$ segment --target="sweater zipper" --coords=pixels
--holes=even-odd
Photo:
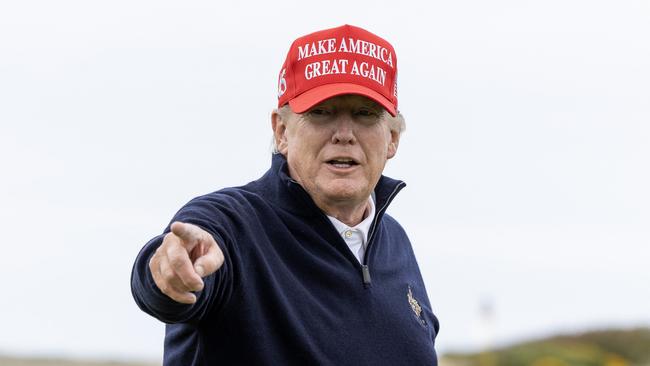
[[[362,266],[362,273],[364,288],[369,288],[371,284],[371,278],[370,271],[368,263],[369,252],[370,246],[378,225],[378,218],[385,210],[399,190],[402,188],[405,183],[401,181],[393,190],[381,208],[376,212],[374,220],[373,219],[372,229],[369,235],[366,247],[364,252],[364,256]]]
[[[404,182],[399,182],[401,183],[397,184],[385,202],[382,207],[377,210],[371,226],[371,231],[369,234],[367,243],[364,249],[363,263],[361,263],[362,275],[364,288],[369,288],[371,285],[371,278],[369,266],[367,263],[368,258],[368,254],[371,242],[374,237],[378,223],[377,221],[379,217],[386,209],[397,193],[405,184]],[[303,190],[307,194],[308,194],[296,180],[290,178],[289,181],[295,184]],[[327,219],[326,215],[321,210],[321,214],[323,218]]]

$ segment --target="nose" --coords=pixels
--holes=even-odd
[[[337,144],[356,144],[356,139],[353,126],[353,122],[350,116],[345,115],[341,115],[338,119],[334,125],[334,130],[332,136],[332,143]]]

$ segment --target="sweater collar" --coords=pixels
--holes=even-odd
[[[289,176],[288,164],[286,159],[280,152],[272,155],[272,166],[260,180],[265,190],[271,190],[270,194],[265,198],[271,201],[276,205],[296,214],[307,216],[322,215],[323,213],[313,200],[300,184]],[[374,193],[377,215],[382,215],[385,210],[395,196],[406,184],[402,181],[393,179],[382,175],[374,189]]]

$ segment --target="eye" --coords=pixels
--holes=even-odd
[[[357,110],[355,114],[359,117],[366,118],[370,118],[377,119],[380,117],[380,113],[376,110],[372,108],[369,108],[365,107],[358,110]]]
[[[327,116],[331,114],[331,111],[323,107],[315,107],[313,108],[307,112],[310,116],[317,116],[315,117],[322,116]]]

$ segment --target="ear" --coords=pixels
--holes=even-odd
[[[277,110],[274,110],[271,117],[272,127],[274,138],[275,143],[279,152],[285,156],[287,152],[288,146],[286,135],[287,129],[286,121],[280,115]]]
[[[388,160],[395,156],[396,153],[398,148],[400,138],[400,134],[397,130],[390,129],[390,139],[388,147],[387,156]]]

